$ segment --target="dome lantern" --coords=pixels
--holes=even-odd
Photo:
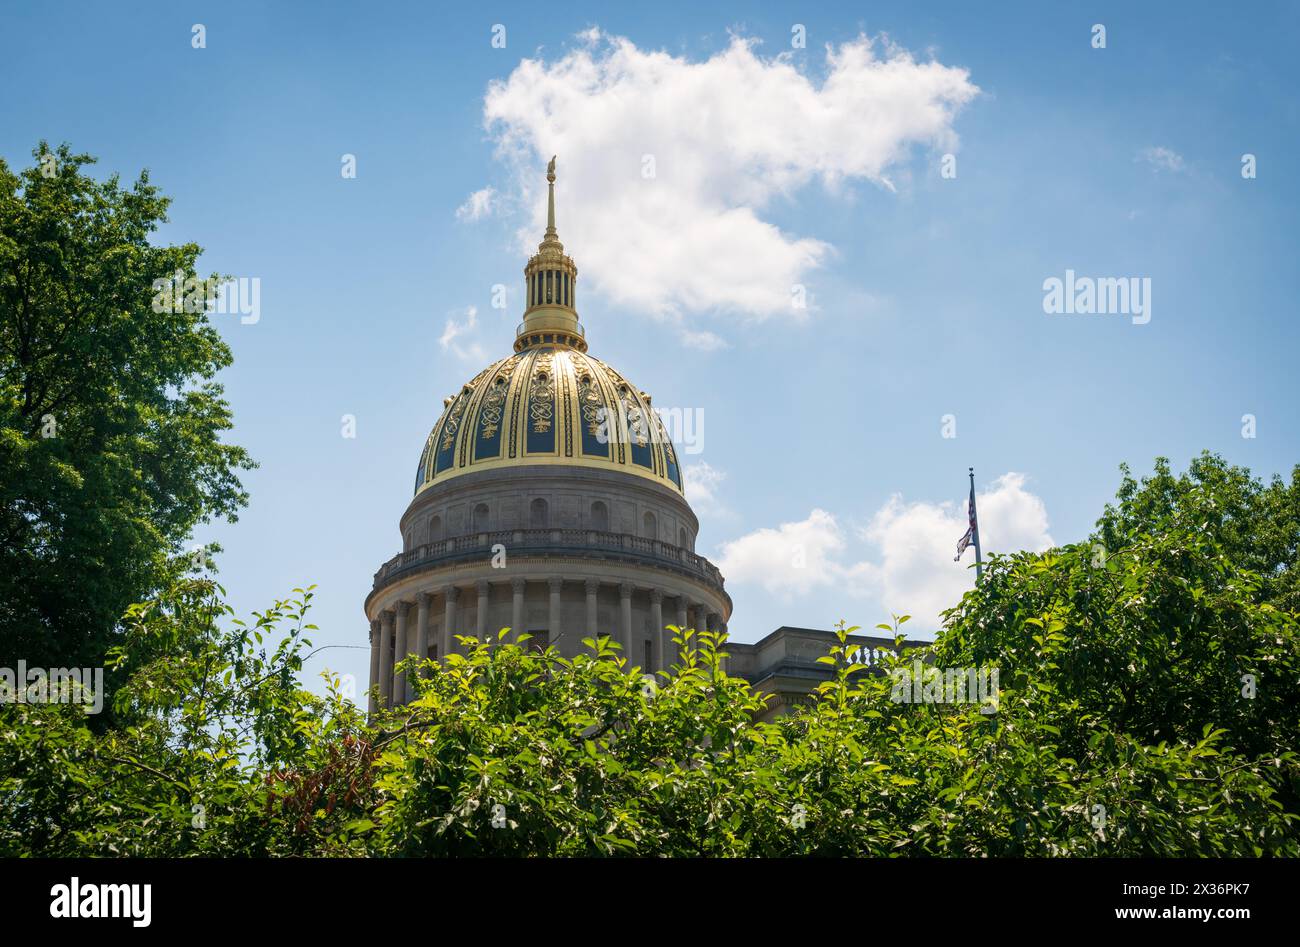
[[[555,156],[547,166],[548,196],[547,228],[537,253],[529,259],[524,271],[526,308],[523,320],[518,327],[514,348],[516,352],[541,345],[563,346],[586,352],[587,346],[576,308],[576,285],[577,269],[571,257],[566,255],[556,229],[555,216]]]

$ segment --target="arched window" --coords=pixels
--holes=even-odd
[[[649,539],[658,539],[657,526],[657,520],[653,512],[646,512],[643,517],[643,537]]]
[[[591,529],[599,531],[609,531],[609,518],[608,509],[605,502],[597,501],[592,504],[591,511]]]
[[[474,532],[484,532],[488,531],[489,525],[489,507],[485,503],[481,503],[475,506],[473,513]]]
[[[549,524],[548,507],[547,500],[540,498],[535,498],[530,505],[530,524],[531,528],[546,528]]]
[[[443,537],[443,530],[442,521],[440,516],[434,515],[429,522],[429,533],[428,538],[430,542],[440,541]]]

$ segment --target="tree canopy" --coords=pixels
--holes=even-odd
[[[130,681],[116,696],[121,729],[94,735],[76,707],[14,703],[0,707],[0,854],[79,855],[840,855],[1217,856],[1300,855],[1300,766],[1293,747],[1300,723],[1300,626],[1295,612],[1279,606],[1288,566],[1264,576],[1237,560],[1249,543],[1234,517],[1205,515],[1231,504],[1250,477],[1208,475],[1189,491],[1164,487],[1160,465],[1148,497],[1126,477],[1116,507],[1104,513],[1097,541],[989,559],[983,581],[950,612],[935,645],[886,663],[882,673],[856,664],[847,627],[824,660],[832,674],[810,707],[771,723],[753,722],[761,701],[744,680],[727,674],[723,640],[680,630],[680,663],[651,682],[606,638],[590,639],[587,652],[570,659],[502,633],[440,663],[412,661],[418,699],[368,721],[333,680],[327,697],[312,696],[296,679],[308,648],[310,589],[243,624],[234,620],[213,584],[189,578],[132,611],[114,661]],[[898,680],[919,656],[933,669],[997,668],[996,708],[985,703],[899,700]],[[1254,529],[1277,532],[1278,550],[1295,543],[1294,520],[1283,503],[1256,503]],[[1255,551],[1249,562],[1267,562],[1277,554]]]
[[[197,277],[198,245],[154,245],[149,239],[165,219],[169,202],[143,172],[131,187],[122,187],[116,175],[98,181],[85,172],[93,157],[40,144],[32,167],[16,173],[0,160],[0,665],[11,666],[19,659],[48,667],[99,665],[121,634],[120,618],[130,604],[162,590],[184,566],[175,559],[194,526],[213,517],[233,518],[246,500],[237,472],[253,466],[245,451],[220,439],[231,426],[230,410],[215,376],[232,357],[203,307],[154,307],[155,280]]]

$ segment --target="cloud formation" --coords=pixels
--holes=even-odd
[[[846,545],[842,528],[831,513],[816,508],[803,520],[781,524],[774,528],[760,528],[733,541],[722,544],[717,563],[728,583],[758,583],[769,593],[788,601],[798,595],[804,595],[823,587],[837,584],[851,567],[839,561]]]
[[[1151,146],[1140,151],[1135,160],[1144,161],[1156,171],[1181,172],[1185,166],[1184,158],[1177,153],[1162,146]]]
[[[734,38],[727,48],[702,61],[640,48],[627,39],[590,30],[578,37],[579,45],[556,60],[525,59],[506,79],[491,83],[484,102],[484,123],[532,220],[520,233],[521,245],[529,248],[539,240],[545,219],[542,162],[558,154],[558,227],[588,286],[617,303],[679,325],[686,343],[716,348],[723,342],[716,334],[688,324],[695,315],[718,312],[759,320],[779,314],[807,315],[792,306],[792,287],[801,285],[834,251],[817,236],[788,233],[764,217],[773,202],[790,199],[815,180],[834,193],[857,180],[892,189],[890,170],[906,161],[915,146],[955,151],[954,115],[979,92],[964,69],[919,60],[884,38],[861,38],[824,51],[825,76],[818,82],[803,72],[791,53],[760,57],[756,41]]]
[[[931,632],[939,627],[939,612],[956,604],[972,582],[973,549],[959,562],[953,561],[958,540],[967,527],[965,501],[907,502],[897,493],[880,508],[855,536],[875,548],[859,559],[849,555],[846,531],[832,513],[816,508],[803,520],[760,529],[722,545],[718,565],[730,585],[751,583],[786,601],[827,588],[842,589],[856,597],[875,597],[888,613],[914,615],[913,629]],[[1041,551],[1055,545],[1049,530],[1047,511],[1041,499],[1025,489],[1025,475],[1009,471],[976,494],[984,552]]]
[[[488,216],[493,212],[496,206],[496,192],[493,187],[487,186],[470,194],[466,200],[456,211],[456,216],[458,220],[474,222]]]
[[[862,535],[880,551],[866,577],[885,609],[894,614],[914,614],[926,629],[937,627],[939,612],[956,604],[973,582],[974,549],[967,551],[961,561],[953,562],[957,542],[968,526],[965,502],[906,502],[897,493],[874,515]],[[1010,472],[1000,477],[976,496],[983,552],[1041,551],[1055,545],[1048,531],[1048,514],[1042,499],[1026,490],[1024,474]]]
[[[723,503],[719,494],[719,487],[726,478],[726,473],[703,461],[700,462],[686,465],[683,470],[683,476],[685,492],[693,510],[700,516],[717,516],[726,515],[730,512]]]
[[[465,362],[480,363],[486,359],[486,353],[482,345],[473,338],[477,324],[477,307],[471,305],[459,310],[454,310],[448,313],[443,333],[439,339],[440,347],[445,351],[450,352]]]

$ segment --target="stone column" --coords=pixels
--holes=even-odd
[[[630,662],[636,658],[632,653],[632,619],[631,598],[633,591],[633,586],[627,582],[619,585],[621,614],[621,643],[623,647],[625,656]]]
[[[429,640],[429,625],[432,606],[432,596],[426,592],[422,592],[417,599],[418,605],[417,618],[415,652],[421,661],[426,660],[428,656]],[[408,688],[408,699],[414,698],[414,687],[412,683]]]
[[[454,628],[457,617],[457,601],[459,590],[453,586],[448,586],[442,590],[445,602],[444,621],[442,632],[443,643],[442,652],[444,658],[452,653],[454,646]]]
[[[371,648],[368,693],[368,713],[373,716],[378,708],[378,697],[375,691],[379,682],[380,674],[382,634],[379,620],[375,620],[370,622],[370,644]]]
[[[486,580],[481,579],[476,583],[477,595],[476,636],[481,642],[489,637],[488,620],[488,610],[490,595],[490,583]]]
[[[708,630],[704,605],[697,604],[692,607],[692,625],[696,631],[697,641],[701,634]]]
[[[408,630],[408,624],[409,602],[399,601],[396,605],[396,646],[394,664],[399,663],[409,657]],[[394,707],[407,701],[406,672],[394,672],[393,701]]]
[[[386,709],[392,707],[392,675],[394,650],[393,649],[394,613],[390,610],[386,610],[381,613],[381,658],[379,678],[380,690],[380,705]]]
[[[559,577],[553,577],[548,580],[549,592],[549,635],[548,644],[553,644],[557,642],[561,633],[561,593],[563,585],[563,579]]]
[[[663,591],[659,589],[652,589],[650,593],[651,610],[652,646],[652,662],[654,666],[646,670],[651,673],[664,669],[665,636],[669,633],[665,631],[662,608]]]
[[[717,613],[709,612],[706,616],[706,624],[710,631],[716,633],[721,632],[721,616]],[[727,663],[724,660],[723,667],[725,668]]]
[[[516,642],[519,635],[526,633],[524,626],[524,600],[526,588],[526,580],[517,576],[511,582],[513,596],[512,605],[512,631]]]
[[[689,621],[687,599],[683,596],[678,596],[676,600],[676,611],[677,615],[676,620],[680,632],[684,632],[689,626]],[[681,648],[674,642],[672,658],[676,663],[681,663]]]
[[[601,582],[596,579],[587,579],[584,584],[586,595],[586,622],[588,634],[595,638],[599,636],[600,630],[598,626],[598,593]]]

